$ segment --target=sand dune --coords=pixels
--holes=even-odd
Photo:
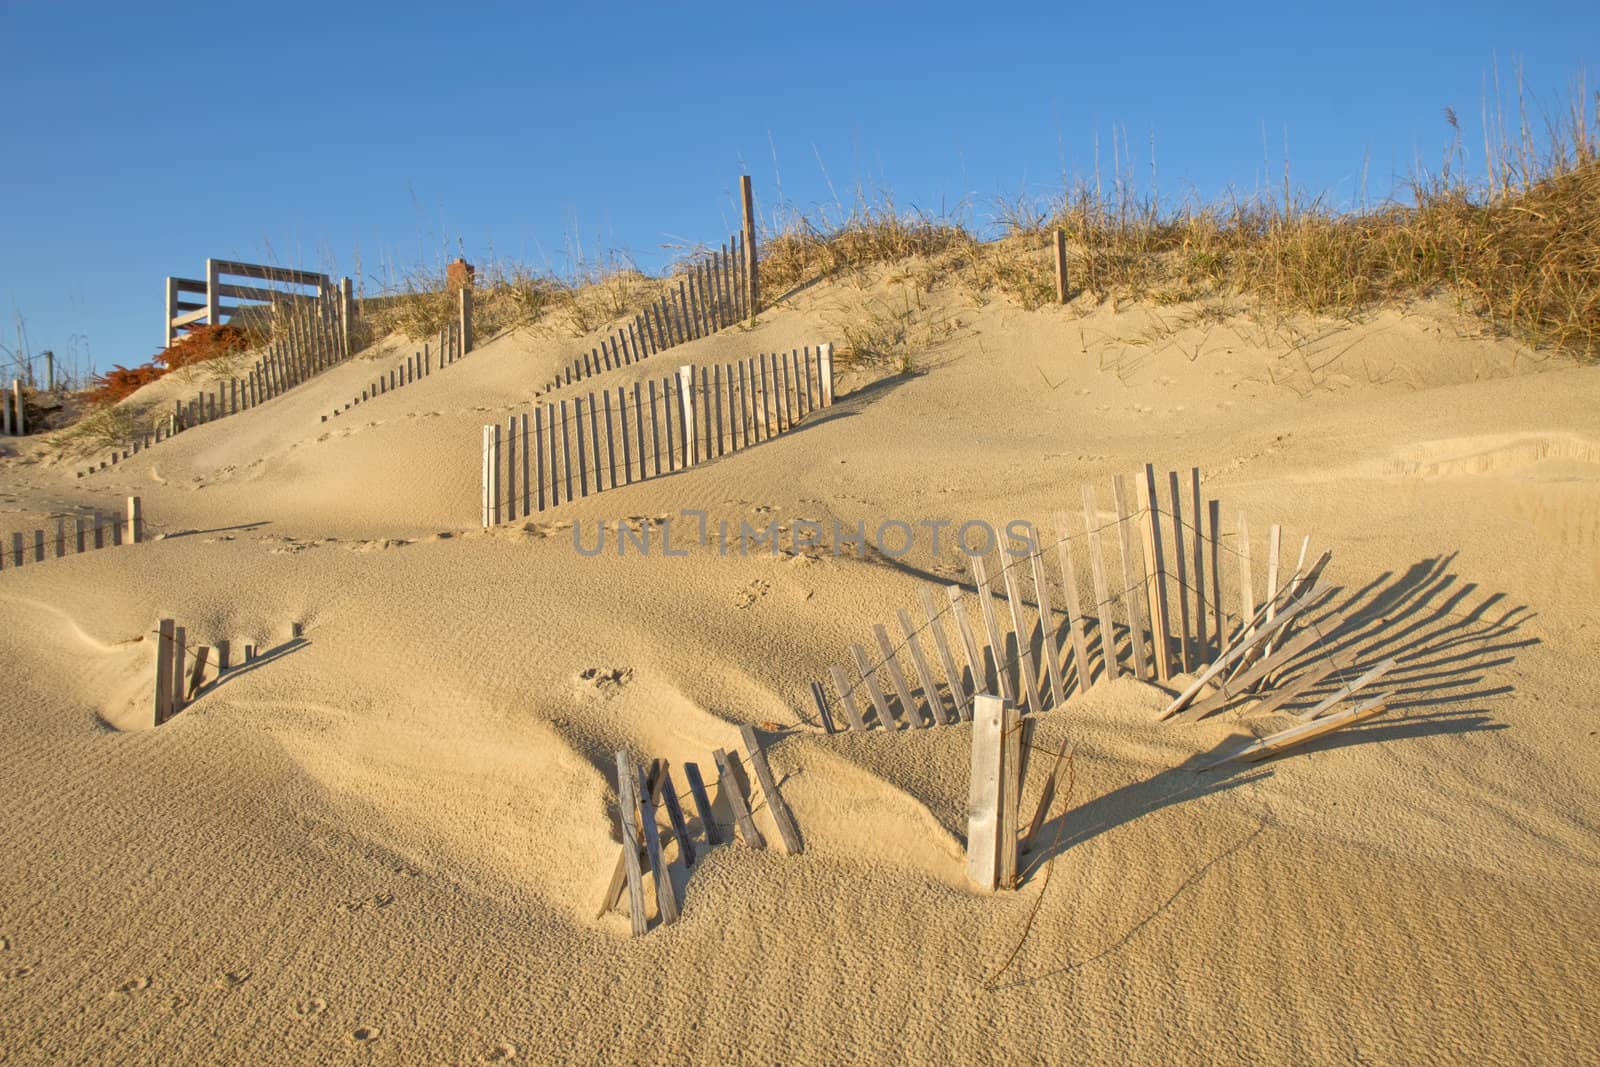
[[[525,409],[533,390],[586,343],[523,333],[490,339],[460,364],[324,421],[395,355],[343,365],[255,410],[192,430],[88,479],[34,451],[0,464],[0,530],[28,529],[62,504],[112,507],[138,493],[157,541],[0,573],[0,811],[0,1043],[17,1062],[349,1061],[744,1062],[1307,1060],[1593,1062],[1600,1048],[1589,1010],[1600,960],[1595,634],[1600,631],[1600,372],[1488,337],[1440,304],[1383,311],[1360,323],[1203,318],[1182,307],[1012,309],[932,297],[949,334],[917,350],[913,373],[842,365],[837,404],[775,440],[687,471],[600,494],[490,532],[477,529],[479,427]],[[980,893],[964,880],[969,729],[824,736],[807,686],[916,598],[919,581],[968,581],[960,552],[742,555],[688,542],[684,558],[577,554],[571,527],[703,510],[711,524],[1022,518],[1040,522],[1144,464],[1204,472],[1206,493],[1335,554],[1330,574],[1363,658],[1399,657],[1392,713],[1277,760],[1212,775],[1194,768],[1272,724],[1234,711],[1190,724],[1156,721],[1171,692],[1130,678],[1096,688],[1042,719],[1036,744],[1075,744],[1073,792],[1016,892]],[[800,856],[723,844],[679,880],[683,919],[635,940],[621,911],[594,915],[618,852],[613,752],[710,767],[712,748],[738,748],[740,723],[760,723],[806,848]],[[604,385],[826,340],[881,286],[820,285],[793,296],[752,331],[730,330],[598,380]],[[177,618],[195,641],[266,651],[159,729],[149,719],[154,626]],[[1053,856],[1049,887],[1015,963],[988,987],[1020,938]]]

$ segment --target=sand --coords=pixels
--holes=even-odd
[[[0,1058],[12,1062],[559,1062],[1596,1061],[1600,862],[1596,636],[1600,631],[1600,372],[1488,336],[1443,303],[1387,310],[1358,322],[1281,322],[1191,308],[1069,306],[1031,312],[933,295],[947,335],[916,349],[912,374],[843,367],[836,406],[769,444],[486,533],[477,529],[479,426],[523,410],[532,388],[591,341],[520,332],[489,340],[459,365],[322,423],[393,358],[341,367],[254,411],[194,430],[82,481],[31,443],[0,464],[0,530],[29,529],[54,508],[142,497],[155,542],[0,572]],[[1172,689],[1124,678],[1077,697],[1039,723],[1039,745],[1076,744],[1073,785],[1047,890],[1037,866],[1017,892],[979,893],[964,878],[970,727],[826,737],[813,725],[808,686],[932,579],[966,580],[961,556],[920,543],[907,558],[728,554],[693,544],[684,558],[580,557],[570,526],[703,509],[711,521],[1040,520],[1145,464],[1204,472],[1206,494],[1334,553],[1329,577],[1371,621],[1371,653],[1402,657],[1392,713],[1283,758],[1227,774],[1197,775],[1194,764],[1271,726],[1233,712],[1188,725],[1156,721]],[[795,856],[725,844],[680,877],[682,920],[632,940],[624,913],[594,914],[617,853],[613,752],[709,765],[747,721],[795,728],[763,735],[806,847]],[[156,621],[168,617],[199,641],[278,648],[300,622],[306,640],[225,682],[158,730],[148,721]],[[649,371],[838,339],[840,324],[895,288],[817,285],[743,329],[684,346]],[[1030,937],[1000,980],[988,986],[1043,892]]]

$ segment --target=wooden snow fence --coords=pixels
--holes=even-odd
[[[682,913],[673,874],[676,866],[691,871],[706,849],[739,839],[749,848],[765,849],[768,843],[754,823],[753,814],[762,800],[778,831],[777,849],[790,856],[804,850],[797,829],[753,726],[741,726],[744,754],[717,749],[710,753],[716,775],[708,785],[696,763],[686,761],[680,769],[693,807],[693,823],[686,812],[668,762],[653,759],[647,771],[636,766],[626,750],[615,752],[618,792],[618,823],[622,845],[597,913],[598,918],[625,903],[634,937],[649,930],[648,896],[652,896],[661,926],[676,922]],[[719,822],[716,814],[719,804],[731,817],[731,822]],[[716,803],[711,799],[710,787],[716,787]]]
[[[15,569],[93,550],[142,543],[147,537],[141,497],[127,497],[125,517],[91,508],[51,516],[53,529],[35,529],[31,532],[17,531],[0,541],[0,570]]]
[[[571,500],[667,474],[755,445],[791,430],[814,411],[833,404],[832,345],[826,343],[789,352],[766,353],[738,363],[706,367],[682,366],[673,374],[609,390],[536,404],[533,410],[482,428],[481,525],[486,528],[553,508]]]
[[[630,365],[687,342],[707,337],[752,316],[752,274],[746,267],[748,243],[744,234],[735,234],[719,248],[693,259],[667,281],[661,297],[560,371],[541,393],[563,388],[609,370]]]
[[[150,431],[137,436],[125,446],[108,454],[104,460],[76,472],[79,478],[107,469],[189,428],[258,407],[350,357],[347,290],[329,286],[317,297],[284,298],[272,307],[279,337],[267,344],[260,358],[241,376],[212,382],[209,388],[199,389],[192,398],[175,399],[172,411],[161,418]]]
[[[471,289],[460,289],[458,293],[458,319],[441,328],[436,345],[425,343],[422,348],[373,378],[368,386],[346,403],[320,418],[322,422],[335,418],[354,407],[399,389],[431,375],[436,365],[440,370],[453,365],[472,351],[471,336]]]

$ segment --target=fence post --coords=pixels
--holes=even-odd
[[[0,391],[0,435],[12,436],[12,430],[11,409],[9,397],[5,392]]]
[[[750,175],[741,175],[741,192],[743,211],[743,226],[745,261],[744,265],[747,277],[747,298],[749,319],[753,322],[759,308],[758,285],[757,250],[753,204],[753,190]]]
[[[682,434],[684,461],[684,466],[693,465],[696,461],[694,406],[694,365],[685,365],[678,368],[679,392],[681,400]]]
[[[1067,304],[1068,292],[1065,234],[1064,230],[1058,228],[1054,233],[1054,245],[1057,295],[1058,303]]]
[[[128,542],[134,544],[142,543],[143,526],[141,498],[136,496],[127,497],[127,534]]]
[[[13,379],[12,386],[12,402],[14,411],[13,418],[13,434],[18,437],[26,434],[26,422],[21,379]]]
[[[213,326],[220,325],[220,275],[214,259],[208,258],[206,262],[207,312],[207,323]]]
[[[350,338],[351,334],[351,322],[353,311],[353,303],[352,282],[349,277],[343,277],[340,283],[340,338],[342,347],[341,358],[348,359],[351,354]]]
[[[165,314],[163,329],[163,349],[170,347],[173,342],[174,334],[172,323],[177,313],[177,285],[175,277],[167,276],[166,281]]]
[[[831,406],[834,398],[833,367],[833,344],[824,342],[818,345],[819,376],[822,396],[822,403],[824,407]]]
[[[459,334],[459,351],[461,355],[469,354],[473,347],[472,322],[472,289],[463,286],[458,292]]]
[[[154,699],[154,725],[159,726],[166,721],[171,706],[172,678],[173,672],[171,666],[175,628],[175,620],[163,619],[159,621],[158,634],[155,688]]]

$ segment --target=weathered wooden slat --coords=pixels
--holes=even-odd
[[[1142,564],[1137,558],[1133,533],[1133,519],[1128,498],[1126,478],[1120,474],[1113,477],[1113,495],[1118,518],[1117,527],[1120,552],[1123,595],[1129,626],[1130,643],[1135,676],[1141,679],[1150,677],[1149,665],[1144,649],[1146,631],[1145,596],[1145,584],[1139,577],[1142,573]]]
[[[956,667],[931,587],[924,584],[917,587],[927,629],[933,634],[936,652],[946,679],[951,699],[956,711],[956,721],[971,718],[970,704],[965,693],[960,672]]]
[[[1040,696],[1040,680],[1032,655],[1031,628],[1026,625],[1026,615],[1016,574],[1018,563],[1017,558],[1003,548],[1000,557],[1004,587],[1009,608],[1013,633],[1020,669],[1020,679],[1025,691],[1029,711],[1036,716],[1043,712]]]
[[[188,683],[187,694],[187,699],[192,702],[197,696],[202,686],[211,650],[209,646],[202,645],[196,650],[195,661]]]
[[[1055,797],[1062,771],[1071,763],[1072,744],[1065,744],[1059,753],[1045,784],[1033,816],[1023,837],[1020,848],[1022,852],[1030,851],[1035,839],[1041,828]]]
[[[1203,771],[1231,763],[1258,761],[1350,725],[1372,718],[1388,710],[1388,703],[1392,698],[1388,693],[1342,712],[1307,722],[1261,739],[1240,751],[1199,768]]]
[[[897,618],[915,669],[933,725],[939,725],[946,721],[943,703],[931,669],[920,643],[918,633],[906,609],[897,609]]]
[[[1336,613],[1330,613],[1329,617],[1315,629],[1306,629],[1272,653],[1264,656],[1253,666],[1220,686],[1218,692],[1205,700],[1195,702],[1176,717],[1177,721],[1193,721],[1214,713],[1245,694],[1252,684],[1270,672],[1288,663],[1321,639],[1323,633],[1335,631],[1344,625],[1344,618]]]
[[[840,666],[834,665],[829,668],[831,678],[845,712],[850,729],[854,731],[865,731],[867,727],[852,693],[847,677]]]
[[[1141,523],[1145,546],[1143,555],[1147,577],[1147,598],[1153,662],[1158,680],[1167,681],[1171,676],[1171,631],[1166,584],[1166,554],[1162,529],[1165,524],[1162,520],[1158,487],[1153,465],[1146,464],[1142,476],[1138,480],[1138,496],[1143,519]]]
[[[812,681],[809,685],[814,704],[826,733],[830,735],[836,732],[836,726],[827,699],[825,690],[820,682]]]
[[[171,700],[168,717],[177,714],[184,706],[184,692],[185,670],[187,665],[186,628],[178,625],[174,630],[171,661],[172,675],[170,685]]]
[[[1247,515],[1241,510],[1238,517],[1239,541],[1237,552],[1239,558],[1241,590],[1241,612],[1243,620],[1251,620],[1256,613],[1256,604],[1253,583],[1250,536]]]
[[[678,905],[669,867],[663,854],[654,804],[649,798],[650,791],[641,774],[637,779],[641,786],[640,798],[641,822],[649,865],[653,873],[658,911],[664,924],[674,923],[679,917]]]
[[[886,629],[882,624],[874,623],[871,628],[883,658],[882,662],[890,677],[892,686],[899,701],[903,715],[913,728],[925,728],[920,712],[895,656],[893,646]]]
[[[1082,488],[1087,551],[1089,556],[1096,604],[1097,628],[1103,680],[1114,680],[1122,674],[1122,665],[1117,650],[1111,611],[1111,601],[1107,583],[1106,570],[1100,536],[1099,510],[1095,491],[1092,485],[1085,484]]]
[[[708,847],[720,844],[720,833],[716,824],[713,809],[697,764],[685,761],[684,771]]]
[[[1303,712],[1296,713],[1295,717],[1303,721],[1314,720],[1338,703],[1382,677],[1394,668],[1399,661],[1394,658],[1389,658],[1375,665],[1353,680],[1341,686],[1331,694],[1309,709]]]
[[[635,826],[639,809],[636,794],[637,777],[632,761],[625,751],[618,751],[615,756],[618,779],[619,822],[622,842],[622,851],[633,936],[641,936],[648,930],[648,924],[645,909],[642,874],[636,845]]]
[[[891,714],[865,649],[858,643],[851,645],[851,652],[863,682],[866,686],[874,708],[878,715],[880,727],[891,732],[897,730],[897,725]]]
[[[158,726],[166,722],[170,715],[173,671],[172,663],[175,628],[175,620],[161,619],[158,628],[153,718],[154,725]]]
[[[777,828],[783,851],[787,854],[798,854],[804,851],[791,812],[780,792],[756,733],[750,724],[741,725],[741,735],[749,762],[766,801],[768,809]]]
[[[1004,703],[999,697],[980,692],[974,699],[974,708],[969,786],[967,849],[967,877],[979,888],[992,891],[997,887],[999,874],[1002,744],[1004,720]]]
[[[1237,662],[1260,641],[1274,633],[1319,596],[1325,587],[1319,581],[1300,599],[1290,602],[1271,624],[1267,624],[1252,634],[1247,631],[1242,634],[1240,640],[1236,642],[1195,678],[1191,685],[1165,709],[1160,717],[1165,720],[1190,703],[1204,685]]]
[[[695,861],[696,854],[693,841],[687,826],[676,789],[667,766],[663,763],[659,791],[662,802],[667,811],[680,854],[686,867],[692,867]]]
[[[1170,503],[1170,522],[1173,538],[1173,561],[1176,586],[1173,597],[1179,608],[1179,629],[1176,635],[1179,665],[1183,674],[1192,671],[1191,654],[1193,630],[1190,617],[1190,587],[1184,528],[1182,495],[1178,472],[1172,470],[1167,477]]]
[[[1071,524],[1065,511],[1056,513],[1057,549],[1063,579],[1064,605],[1072,646],[1079,693],[1087,691],[1092,683],[1091,666],[1084,631],[1084,620],[1081,613],[1080,587],[1070,547],[1068,532]],[[1106,676],[1106,668],[1102,664],[1102,677]]]
[[[973,695],[988,691],[987,673],[984,664],[984,659],[977,644],[960,587],[953,584],[945,588],[952,615],[956,621],[963,652],[967,663]]]
[[[1061,648],[1055,637],[1054,613],[1052,609],[1048,579],[1040,553],[1037,549],[1029,554],[1029,560],[1039,614],[1043,655],[1050,686],[1052,707],[1059,708],[1065,703],[1065,688],[1060,665]],[[1031,535],[1036,539],[1038,535],[1035,530]]]
[[[713,758],[719,772],[719,796],[727,798],[729,806],[734,815],[738,832],[747,846],[756,849],[765,849],[765,840],[754,824],[745,795],[733,767],[733,761],[725,751],[719,748],[713,751]]]
[[[1020,796],[1024,768],[1023,727],[1018,710],[1012,703],[1006,702],[1002,710],[1002,745],[1000,814],[998,830],[998,884],[1000,888],[1015,889],[1019,842]]]
[[[985,563],[982,555],[971,555],[969,559],[978,592],[980,611],[1002,698],[1008,703],[1014,702],[1017,696],[1011,683],[1004,643],[998,623],[993,603],[993,591],[990,585]],[[986,674],[983,688],[987,687]]]

